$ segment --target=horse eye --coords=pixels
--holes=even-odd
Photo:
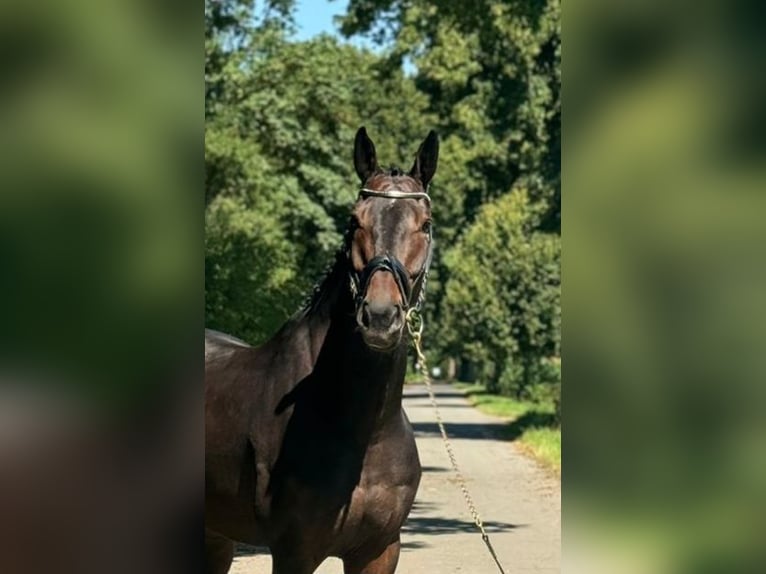
[[[430,234],[432,225],[430,220],[424,222],[421,228],[422,233]]]
[[[357,217],[356,216],[352,216],[350,220],[349,227],[351,231],[353,231],[360,228],[361,226],[359,221]]]

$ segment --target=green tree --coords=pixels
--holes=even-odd
[[[427,99],[401,71],[394,73],[381,65],[378,56],[325,36],[306,42],[289,42],[285,34],[290,24],[265,20],[243,26],[236,41],[220,39],[213,45],[230,49],[222,51],[228,60],[210,67],[220,70],[207,102],[205,158],[206,174],[206,318],[208,326],[230,331],[256,343],[268,337],[299,305],[301,297],[321,275],[338,246],[359,185],[350,159],[355,130],[364,123],[375,138],[381,159],[410,162],[416,146],[432,123],[426,111]],[[224,35],[228,37],[233,33],[228,27]],[[209,51],[218,57],[220,50]]]
[[[429,97],[430,108],[437,116],[443,141],[443,156],[451,158],[441,166],[439,175],[440,203],[438,213],[443,235],[451,242],[467,221],[471,221],[482,204],[520,185],[527,189],[531,199],[542,202],[547,208],[541,223],[546,229],[560,231],[560,59],[560,0],[447,0],[437,3],[424,0],[350,0],[347,14],[342,22],[342,30],[346,35],[367,34],[391,44],[390,63],[396,68],[408,57],[417,68],[416,81],[418,88]]]
[[[258,341],[266,337],[295,309],[300,293],[297,289],[294,246],[287,240],[277,220],[249,207],[242,199],[222,197],[215,200],[206,212],[206,314],[208,326],[228,330],[247,340]]]
[[[225,0],[221,3],[206,2],[206,309],[208,326],[229,331],[255,343],[266,339],[298,306],[301,295],[317,280],[339,244],[358,185],[351,163],[351,144],[356,128],[366,124],[382,159],[409,167],[416,144],[431,127],[441,132],[441,161],[432,190],[437,247],[429,283],[426,313],[427,338],[444,354],[467,357],[484,366],[492,384],[518,394],[530,394],[537,382],[556,378],[545,359],[559,354],[560,160],[560,45],[559,2],[554,0],[502,2],[496,0],[428,2],[424,0],[352,0],[342,24],[344,34],[371,34],[388,43],[382,56],[324,36],[305,42],[290,42],[292,1]],[[414,63],[417,73],[408,76],[401,70],[405,58]]]
[[[350,0],[341,28],[344,35],[367,35],[389,47],[386,58],[391,69],[399,69],[406,60],[414,64],[416,88],[428,97],[428,109],[434,114],[442,141],[440,164],[432,193],[438,245],[433,265],[426,310],[427,338],[437,337],[432,326],[444,322],[444,287],[454,272],[453,263],[443,258],[441,248],[454,244],[471,224],[483,205],[520,187],[538,208],[537,227],[548,232],[560,234],[560,87],[561,81],[560,0],[477,0],[446,0],[438,3],[425,0]],[[501,342],[477,339],[474,344],[498,347]]]
[[[555,381],[556,368],[549,361],[560,354],[560,237],[537,231],[541,214],[540,206],[531,203],[526,192],[520,190],[485,205],[470,228],[444,258],[452,274],[445,287],[439,340],[447,353],[467,358],[479,364],[488,386],[494,390],[534,399],[535,385]]]

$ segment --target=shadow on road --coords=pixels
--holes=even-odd
[[[477,532],[476,526],[473,522],[456,519],[440,517],[420,517],[411,515],[405,524],[402,529],[402,534],[436,535],[460,533],[468,533]],[[485,530],[489,533],[495,533],[504,532],[524,526],[500,522],[484,522]]]
[[[440,390],[434,392],[436,398],[463,398],[466,396],[462,391]],[[427,392],[415,391],[407,392],[405,387],[404,394],[404,399],[428,399],[430,398]]]
[[[448,472],[451,470],[450,469],[446,467],[428,466],[422,466],[422,471],[423,473],[432,472]]]
[[[520,437],[528,428],[552,428],[556,426],[554,414],[535,411],[531,411],[510,422],[484,423],[445,423],[448,436],[457,439],[496,439],[513,441]],[[440,431],[436,422],[420,422],[412,424],[416,437],[440,436]]]
[[[410,516],[401,531],[402,535],[422,535],[433,536],[462,533],[478,533],[475,524],[469,521],[439,517]],[[234,557],[244,557],[270,554],[268,548],[236,543]],[[500,522],[485,522],[484,527],[489,534],[505,532],[526,526]],[[402,549],[411,550],[429,547],[431,543],[420,540],[402,542]],[[413,512],[417,509],[422,511],[434,507],[429,503],[416,503]]]
[[[429,547],[430,545],[424,542],[418,541],[410,541],[406,542],[401,542],[401,550],[412,550]]]
[[[259,555],[266,555],[270,554],[269,549],[265,547],[252,546],[247,544],[241,543],[235,543],[234,557],[241,557]]]
[[[503,438],[510,440],[514,440],[518,438],[529,428],[551,428],[556,426],[555,417],[553,414],[536,411],[530,411],[508,424],[503,431]]]
[[[504,422],[496,423],[445,423],[446,430],[450,437],[458,439],[468,439],[509,438],[508,435],[509,424]],[[440,436],[440,430],[436,422],[420,422],[412,424],[416,437],[436,436]]]
[[[430,502],[416,500],[411,513],[401,530],[402,535],[421,535],[432,536],[463,533],[478,533],[475,524],[469,521],[439,516],[419,516],[424,513],[433,514],[441,505]],[[514,524],[502,522],[484,522],[484,527],[489,534],[497,533],[525,527],[525,524]],[[430,546],[428,542],[417,540],[402,543],[402,549],[415,549]]]
[[[460,409],[473,408],[472,405],[466,403],[464,404],[447,404],[439,403],[439,410],[446,409]],[[420,407],[426,407],[430,408],[431,406],[430,402],[419,405],[413,405]]]

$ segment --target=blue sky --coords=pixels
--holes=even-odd
[[[294,14],[297,30],[295,40],[306,40],[323,33],[327,33],[340,37],[337,26],[333,22],[334,16],[344,14],[348,4],[348,0],[297,0]],[[357,37],[348,40],[344,38],[343,41],[358,47],[370,49],[374,52],[379,52],[382,47],[375,44],[367,38]],[[410,60],[406,57],[403,63],[405,74],[413,75],[416,69]]]
[[[295,19],[298,29],[296,36],[297,39],[302,40],[308,39],[324,32],[337,35],[337,29],[333,22],[333,16],[344,14],[348,3],[347,0],[337,0],[333,2],[326,0],[297,0],[296,5]]]
[[[306,40],[325,32],[340,37],[338,28],[333,21],[334,16],[345,14],[349,0],[297,0],[294,14],[296,24],[298,29],[294,39],[301,40]],[[377,52],[376,47],[368,38],[356,37],[350,40],[342,39],[344,41],[361,48],[367,48]]]

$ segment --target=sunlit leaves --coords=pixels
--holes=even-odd
[[[485,366],[486,382],[491,385],[500,382],[506,392],[521,393],[527,387],[539,382],[541,361],[560,354],[560,238],[556,235],[544,234],[536,231],[541,209],[530,203],[526,192],[518,190],[484,206],[474,223],[456,246],[447,253],[445,262],[450,272],[443,299],[439,341],[447,351],[467,358]]]

